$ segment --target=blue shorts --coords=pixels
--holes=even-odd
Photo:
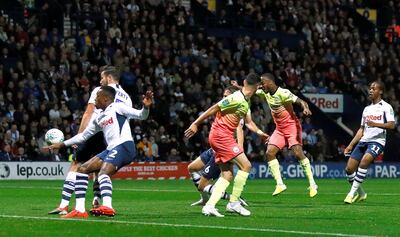
[[[200,157],[203,163],[206,164],[212,159],[214,159],[214,150],[213,152],[212,148],[209,149],[205,151],[200,154]]]
[[[371,154],[374,159],[383,152],[384,148],[384,146],[379,143],[375,142],[359,142],[353,150],[350,157],[356,160],[360,161],[364,155],[366,153],[367,153]]]
[[[107,162],[112,164],[116,167],[116,171],[117,170],[128,164],[129,164],[133,161],[136,156],[136,149],[134,143],[131,141],[127,141],[117,146],[110,150],[105,150],[102,152],[96,155],[98,157],[104,161],[102,162]]]
[[[202,153],[200,156],[201,159],[205,165],[205,166],[200,173],[201,175],[202,176],[208,180],[214,179],[218,179],[220,175],[221,172],[219,167],[215,162],[214,152],[210,147],[210,149]]]

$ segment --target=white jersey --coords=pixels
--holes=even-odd
[[[130,97],[123,89],[120,85],[116,84],[109,84],[107,85],[113,87],[116,91],[115,100],[113,101],[118,103],[121,102],[130,107],[132,107],[132,102]],[[97,93],[101,87],[99,86],[100,87],[96,87],[91,93],[90,97],[88,101],[88,104],[93,103],[91,104],[95,104],[95,100],[97,96]]]
[[[393,107],[382,99],[381,101],[375,104],[371,104],[365,107],[362,115],[361,124],[364,128],[364,132],[360,142],[378,142],[384,146],[386,141],[386,129],[375,127],[369,127],[367,124],[368,121],[372,121],[378,123],[386,123],[390,121],[395,121]]]
[[[66,146],[70,146],[74,144],[82,143],[91,137],[91,136],[100,131],[103,131],[104,135],[107,145],[107,150],[110,150],[119,145],[127,141],[133,141],[131,130],[128,120],[132,118],[142,120],[146,120],[149,114],[149,110],[144,108],[142,110],[138,110],[128,106],[122,103],[116,103],[114,102],[108,106],[105,110],[98,113],[94,119],[93,118],[84,131],[63,142]]]
[[[126,105],[130,107],[132,107],[132,101],[130,97],[123,89],[119,84],[108,84],[108,86],[110,86],[114,88],[116,92],[114,100],[114,102],[120,103],[124,103]],[[100,90],[101,86],[99,86],[92,90],[90,97],[88,101],[88,104],[95,104],[95,100],[97,96],[98,91]],[[89,123],[96,118],[97,114],[101,113],[101,109],[97,109],[97,108],[94,110]]]

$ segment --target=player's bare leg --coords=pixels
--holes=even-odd
[[[363,189],[361,194],[359,192],[361,185],[365,179],[367,174],[368,168],[369,165],[373,162],[374,158],[371,154],[367,153],[365,153],[358,166],[358,168],[356,174],[352,183],[352,186],[350,191],[347,195],[344,201],[345,203],[350,204],[356,201],[362,201],[366,200],[367,196]],[[361,197],[362,192],[363,193],[362,197]],[[350,159],[354,160],[351,157]],[[358,198],[357,196],[358,193]]]
[[[276,186],[274,191],[272,195],[274,196],[278,195],[283,192],[287,189],[286,185],[283,182],[281,174],[280,169],[279,161],[276,159],[276,155],[279,151],[280,149],[276,146],[271,144],[267,146],[266,157],[268,163],[269,169],[276,182]]]
[[[188,169],[189,173],[196,172],[200,171],[204,166],[205,165],[201,159],[202,158],[198,157],[196,159],[191,162],[188,166]]]
[[[295,145],[294,145],[290,148],[294,153],[299,162],[303,169],[303,171],[309,182],[309,196],[312,197],[316,196],[318,192],[318,187],[315,182],[311,168],[310,162],[308,158],[305,156],[301,145],[299,144]]]
[[[100,170],[103,164],[103,161],[98,157],[94,157],[92,158],[80,166],[79,166],[77,170],[79,173],[83,173],[88,174],[94,172],[96,172]]]
[[[197,189],[199,190],[200,194],[200,200],[195,202],[191,204],[191,206],[202,205],[203,205],[207,202],[209,197],[207,193],[200,191],[204,189],[200,189],[199,187],[199,185],[201,178],[201,174],[198,172],[200,171],[204,168],[205,164],[203,162],[200,157],[198,157],[188,165],[188,170],[192,180]]]

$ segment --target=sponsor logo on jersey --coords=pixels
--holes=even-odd
[[[382,115],[377,116],[375,115],[368,115],[364,118],[368,121],[373,120],[373,121],[376,120],[382,120]]]
[[[111,124],[113,124],[113,118],[111,117],[108,119],[103,121],[99,124],[101,128],[103,128]]]

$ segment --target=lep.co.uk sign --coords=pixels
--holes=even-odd
[[[342,113],[343,111],[343,95],[339,94],[304,94],[308,99],[324,112],[329,113]]]

